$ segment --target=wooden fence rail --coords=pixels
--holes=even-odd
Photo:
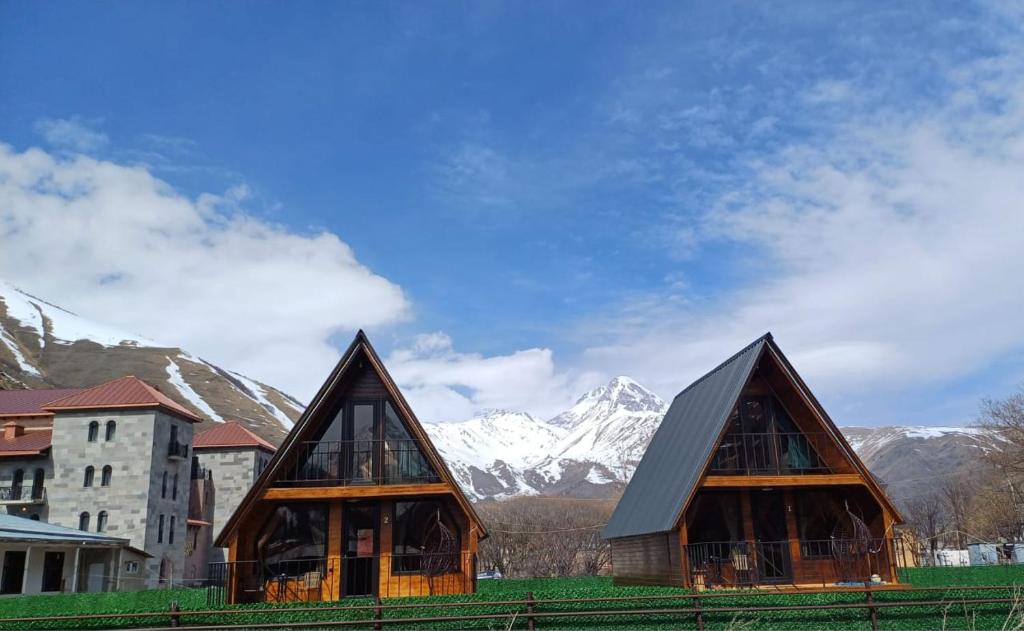
[[[384,604],[378,599],[371,605],[308,607],[181,610],[176,602],[171,603],[168,611],[160,612],[120,613],[0,618],[0,624],[39,622],[83,622],[107,619],[136,619],[141,623],[162,619],[168,621],[166,626],[128,627],[139,631],[153,631],[170,627],[186,630],[304,628],[327,627],[362,627],[381,629],[386,625],[524,619],[527,630],[534,631],[539,620],[604,616],[626,617],[631,616],[693,616],[698,631],[703,631],[708,615],[797,611],[865,610],[872,631],[879,629],[878,613],[880,609],[938,607],[998,604],[1020,604],[1016,586],[949,586],[886,591],[858,588],[838,591],[817,589],[786,592],[722,592],[580,598],[534,599],[530,592],[524,600],[473,601],[450,601]],[[185,619],[205,616],[264,615],[281,615],[316,612],[323,613],[365,611],[370,617],[357,620],[312,620],[308,621],[229,624],[184,624]],[[820,604],[760,604],[715,606],[715,600],[723,598],[776,598],[782,595],[824,594],[864,594],[864,601]],[[1013,596],[993,598],[944,598],[905,600],[877,600],[874,595],[889,593],[985,592],[994,590],[1009,591]],[[438,616],[386,617],[388,611],[439,608],[516,607],[513,611]],[[639,603],[637,608],[542,610],[548,605],[618,603],[631,601]],[[643,602],[652,600],[689,602],[690,607],[643,607]]]

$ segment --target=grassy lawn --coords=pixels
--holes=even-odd
[[[126,616],[83,623],[0,623],[0,629],[75,629],[145,626],[167,626],[168,618],[132,618],[133,613],[167,611],[171,602],[176,600],[183,611],[207,610],[205,589],[177,589],[105,594],[64,594],[0,599],[0,617],[102,613],[122,613]],[[499,606],[456,608],[451,602],[521,600],[530,591],[537,600],[637,595],[659,596],[681,594],[685,590],[663,587],[614,587],[608,578],[574,578],[480,581],[476,595],[390,600],[384,604],[431,603],[430,608],[387,611],[387,617],[405,617],[489,613],[505,613],[508,618],[433,625],[430,629],[506,629],[516,608]],[[706,613],[706,629],[851,630],[870,629],[866,610],[831,609],[823,611],[773,612],[752,614]],[[948,599],[984,597],[958,589],[957,586],[1024,584],[1024,566],[966,568],[922,568],[907,570],[904,576],[917,586],[949,586],[947,593],[884,592],[876,594],[877,602],[896,602],[944,596]],[[946,620],[945,629],[1002,629],[1009,606],[1005,604],[979,605],[967,610],[952,605],[944,613],[938,606],[930,610],[895,608],[879,610],[880,628],[888,630],[940,629]],[[230,607],[247,612],[243,614],[184,617],[184,624],[280,622],[370,619],[370,610],[294,612],[269,613],[267,609],[342,605],[347,607],[371,604],[370,600],[346,600],[341,603],[298,604],[290,605],[267,604]],[[622,616],[580,617],[537,621],[539,629],[696,629],[694,615],[680,614],[645,617],[641,623],[630,614]],[[798,604],[831,604],[864,602],[862,594],[774,594],[759,592],[737,592],[727,596],[704,599],[704,607]],[[572,609],[607,610],[643,608],[687,607],[689,603],[657,598],[639,604],[635,602],[539,605],[537,612]],[[426,628],[422,625],[388,624],[385,629]],[[525,629],[525,620],[518,618],[512,627]],[[1009,595],[1001,590],[985,597]]]

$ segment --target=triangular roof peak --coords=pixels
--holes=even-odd
[[[450,488],[453,495],[477,529],[481,538],[486,537],[486,531],[481,520],[415,415],[363,330],[359,329],[343,355],[279,447],[276,453],[223,528],[217,539],[217,545],[227,545],[242,519],[253,507],[280,472],[290,451],[314,429],[313,423],[322,419],[332,403],[332,394],[342,387],[343,379],[350,370],[357,366],[357,358],[364,357],[383,384],[398,412],[406,422],[408,429],[418,443],[428,461],[433,465],[442,481]]]
[[[673,530],[696,490],[726,428],[728,418],[763,357],[769,353],[805,399],[823,427],[879,500],[887,504],[894,515],[898,513],[775,342],[769,331],[755,340],[681,391],[674,399],[636,469],[603,533],[604,538],[626,537]]]
[[[58,411],[100,409],[143,408],[158,408],[193,422],[202,422],[201,417],[161,392],[155,387],[133,375],[128,375],[69,395],[46,404],[42,408],[49,411]]]

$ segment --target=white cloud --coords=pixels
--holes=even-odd
[[[565,409],[582,382],[570,383],[568,375],[556,369],[552,350],[544,348],[533,348],[495,356],[456,352],[448,334],[438,332],[418,336],[408,348],[397,349],[384,361],[421,419],[433,421],[462,420],[483,409],[497,408],[527,411],[542,417],[552,416]]]
[[[706,254],[715,243],[729,244],[730,264],[743,267],[751,280],[722,297],[661,297],[635,303],[605,322],[592,323],[590,333],[615,341],[591,345],[581,361],[590,368],[629,373],[669,395],[769,328],[774,332],[801,372],[827,392],[840,396],[867,392],[869,388],[901,388],[944,383],[982,369],[1024,344],[1024,176],[1024,70],[1018,50],[950,70],[950,96],[929,111],[903,112],[883,110],[853,120],[829,137],[790,147],[751,165],[752,180],[723,197],[705,218],[699,233]]]
[[[248,190],[242,185],[220,195],[204,194],[194,199],[184,196],[146,169],[82,156],[57,156],[38,149],[20,152],[0,143],[0,276],[86,317],[181,346],[208,359],[306,398],[312,394],[339,354],[328,340],[336,333],[389,324],[407,318],[411,307],[402,289],[359,263],[350,247],[337,236],[326,232],[300,234],[243,212]]]
[[[91,152],[103,148],[108,142],[108,138],[105,134],[94,129],[91,124],[77,117],[73,117],[69,119],[41,119],[35,123],[35,129],[53,148],[64,149],[79,152]]]

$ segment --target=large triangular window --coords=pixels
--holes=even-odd
[[[782,405],[772,396],[742,397],[730,416],[726,434],[720,444],[713,459],[708,473],[714,475],[781,475],[827,473],[830,469],[819,456],[814,446],[818,440],[825,440],[824,436],[810,435],[800,431]]]
[[[296,455],[292,464],[276,482],[286,485],[335,485],[425,483],[437,482],[439,478],[390,400],[383,398],[354,398],[342,400],[338,410],[316,435],[313,440],[298,443],[295,448]]]

